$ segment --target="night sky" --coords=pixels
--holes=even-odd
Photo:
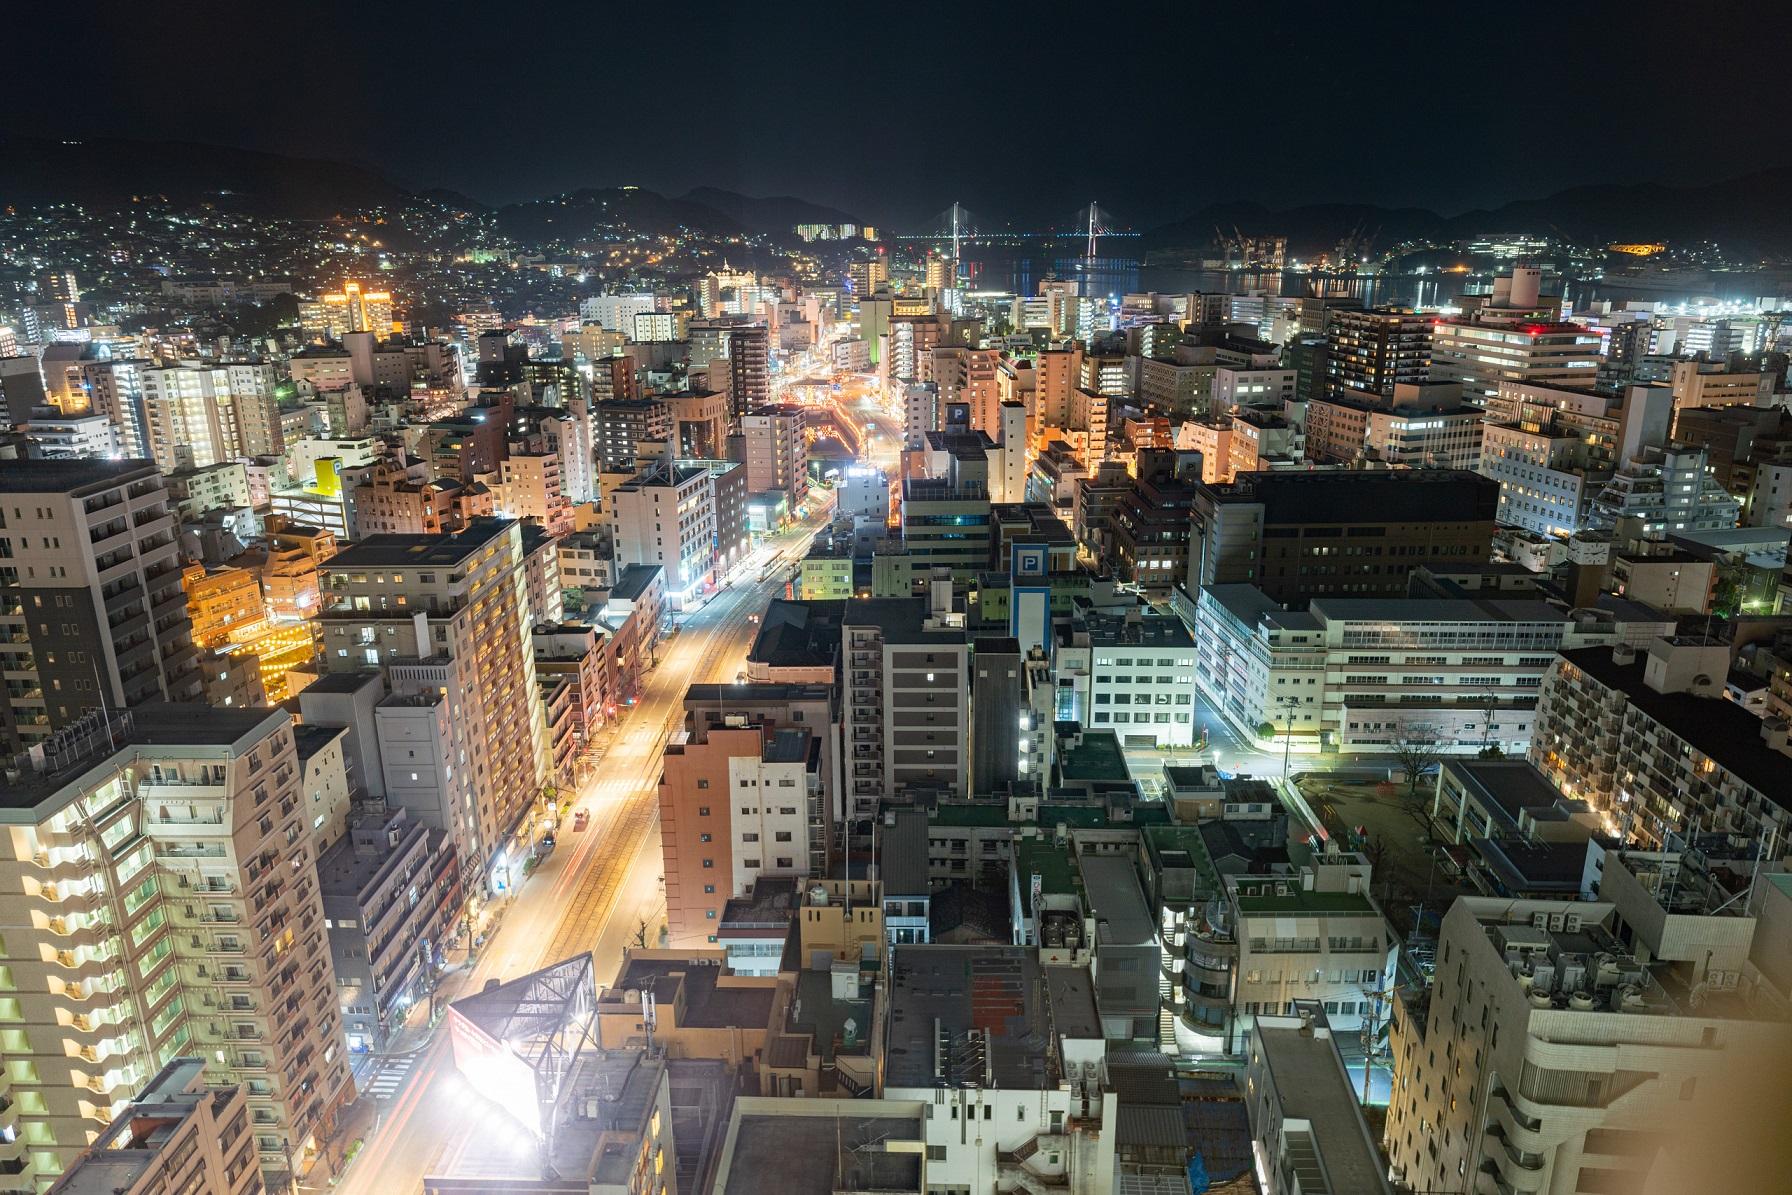
[[[1135,228],[1177,218],[1213,201],[1368,202],[1460,212],[1589,182],[1697,182],[1792,161],[1782,92],[1792,39],[1792,5],[1641,0],[1627,4],[1199,3],[724,3],[592,0],[578,4],[384,2],[256,4],[182,0],[182,4],[39,4],[14,28],[6,122],[19,134],[187,139],[365,163],[412,187],[446,186],[487,202],[510,202],[583,186],[634,184],[674,194],[704,184],[755,194],[794,194],[888,224],[914,224],[958,199],[989,222],[1059,223],[1092,197]]]

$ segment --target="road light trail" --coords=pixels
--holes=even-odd
[[[601,944],[617,913],[625,881],[640,861],[657,825],[657,778],[665,741],[682,724],[684,694],[692,682],[731,680],[757,631],[750,617],[784,589],[782,577],[738,582],[688,619],[684,629],[671,640],[599,769],[574,803],[592,812],[590,827],[556,849],[569,851],[551,875],[539,874],[514,896],[460,991],[477,992],[488,979],[509,979]],[[343,1195],[387,1195],[419,1192],[425,1175],[449,1168],[472,1146],[468,1110],[457,1103],[458,1080],[445,1038],[439,1034],[425,1049],[337,1191]],[[829,513],[821,503],[798,531],[777,537],[776,550],[800,558]]]

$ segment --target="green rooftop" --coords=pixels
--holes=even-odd
[[[940,827],[978,827],[987,828],[1008,826],[1010,822],[1006,803],[975,803],[943,802],[929,812],[929,825]]]
[[[1276,895],[1273,882],[1255,890],[1258,894],[1247,895],[1245,888],[1241,887],[1237,901],[1240,912],[1286,912],[1298,914],[1367,913],[1373,911],[1373,906],[1366,895],[1359,893],[1309,891],[1299,888],[1297,877],[1288,882],[1287,895]]]
[[[1043,893],[1057,895],[1081,895],[1081,882],[1067,845],[1061,846],[1047,839],[1030,838],[1014,843],[1014,868],[1026,913],[1031,914],[1031,876],[1040,874]]]
[[[1119,741],[1111,731],[1084,731],[1077,747],[1059,753],[1059,773],[1065,781],[1109,781],[1124,782],[1131,779]]]
[[[1214,892],[1219,886],[1219,879],[1204,838],[1196,826],[1180,825],[1154,825],[1143,829],[1144,838],[1156,862],[1161,866],[1163,854],[1170,852],[1182,852],[1189,857],[1190,863],[1199,875],[1201,888]]]

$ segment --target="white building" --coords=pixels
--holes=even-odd
[[[121,455],[121,442],[116,427],[102,414],[72,416],[53,416],[46,418],[34,418],[22,429],[33,442],[39,445],[43,456],[48,459],[118,459]]]
[[[1080,641],[1084,631],[1092,665],[1084,682],[1087,692],[1078,694],[1079,707],[1086,711],[1086,721],[1092,728],[1113,730],[1123,743],[1175,746],[1192,746],[1198,652],[1187,627],[1173,617],[1146,614],[1136,618],[1090,612],[1072,630],[1072,641]]]
[[[680,610],[715,584],[716,522],[711,474],[706,468],[657,464],[606,495],[614,524],[614,557],[618,570],[633,565],[661,566],[668,610]]]
[[[1393,983],[1399,945],[1370,891],[1371,867],[1361,855],[1327,854],[1316,856],[1296,874],[1279,876],[1241,875],[1223,876],[1224,897],[1213,900],[1187,927],[1183,976],[1188,1022],[1204,1049],[1231,1054],[1249,1049],[1256,1016],[1292,1014],[1296,1001],[1318,1001],[1335,1031],[1356,1035],[1366,1027],[1378,1034],[1390,1015],[1388,992]]]
[[[1298,373],[1294,370],[1246,368],[1221,365],[1214,368],[1212,380],[1212,403],[1217,410],[1224,412],[1239,406],[1267,407],[1280,411],[1296,396]]]
[[[1412,1189],[1531,1192],[1622,1190],[1763,1190],[1779,1186],[1779,1178],[1751,1174],[1785,1126],[1758,1101],[1774,1097],[1787,1040],[1785,946],[1791,904],[1778,882],[1766,885],[1754,916],[1740,889],[1751,863],[1692,854],[1606,853],[1598,901],[1460,898],[1444,918],[1428,1000],[1401,1007],[1393,1035],[1394,1085],[1384,1137],[1395,1178]]]
[[[1600,335],[1578,324],[1543,321],[1482,322],[1465,319],[1436,323],[1432,337],[1430,377],[1433,382],[1460,382],[1465,402],[1484,405],[1497,395],[1501,381],[1528,382],[1589,390],[1596,381],[1602,343]]]
[[[1679,531],[1734,528],[1742,504],[1718,482],[1709,467],[1707,450],[1672,444],[1664,449],[1646,449],[1641,456],[1630,460],[1612,477],[1593,502],[1588,521],[1593,528],[1614,529],[1620,519],[1640,518],[1645,534],[1657,539]]]
[[[595,323],[607,330],[630,334],[634,332],[634,318],[637,314],[655,312],[656,300],[652,293],[629,293],[591,296],[580,302],[580,318],[583,323]]]
[[[1036,947],[905,945],[891,950],[891,1001],[904,1014],[888,1027],[884,1093],[887,1100],[918,1100],[932,1106],[924,1120],[926,1192],[967,1191],[983,1195],[1014,1187],[1024,1190],[1057,1187],[1089,1195],[1105,1195],[1114,1189],[1114,1134],[1074,1130],[1072,1120],[1112,1122],[1113,1095],[1104,1091],[1101,1033],[1086,969],[1041,967]],[[997,992],[1005,1012],[993,1017],[982,1011]],[[1080,971],[1083,983],[1057,983],[1056,973]]]
[[[1474,753],[1494,744],[1510,755],[1522,755],[1529,745],[1537,698],[1557,651],[1617,641],[1619,625],[1537,600],[1478,598],[1315,598],[1305,613],[1284,612],[1248,585],[1204,586],[1196,606],[1203,683],[1229,717],[1248,730],[1270,726],[1276,733],[1318,734],[1326,746],[1344,752],[1386,753],[1403,736],[1424,735],[1444,753]]]

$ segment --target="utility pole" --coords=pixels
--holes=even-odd
[[[1294,714],[1300,703],[1299,698],[1290,695],[1278,698],[1276,702],[1287,710],[1284,743],[1284,760],[1282,772],[1283,783],[1287,784],[1289,772]]]

